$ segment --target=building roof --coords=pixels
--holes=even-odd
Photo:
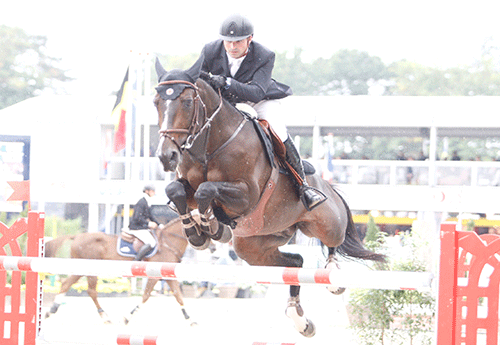
[[[438,127],[438,136],[500,136],[500,97],[492,96],[462,97],[455,97],[433,96],[429,97],[415,96],[354,96],[344,97],[340,96],[324,97],[302,96],[294,96],[282,100],[287,114],[287,124],[291,130],[303,134],[315,124],[321,126],[321,134],[325,135],[331,132],[338,135],[347,134],[374,135],[411,136],[425,135],[432,126]]]

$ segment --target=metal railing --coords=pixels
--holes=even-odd
[[[466,186],[477,187],[500,186],[500,162],[460,161],[408,161],[386,160],[332,160],[333,170],[328,170],[326,160],[320,160],[316,166],[323,178],[333,183],[359,185],[367,184],[388,185],[453,186]],[[433,174],[435,178],[430,178]]]

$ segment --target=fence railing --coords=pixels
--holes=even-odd
[[[323,177],[331,182],[340,184],[367,185],[373,184],[382,185],[403,185],[462,186],[481,187],[500,186],[500,162],[462,161],[412,161],[384,160],[332,160],[333,169],[329,170],[327,160],[319,160],[317,166]]]

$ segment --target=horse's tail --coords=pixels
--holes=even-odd
[[[346,230],[345,240],[340,246],[336,248],[337,253],[345,257],[357,258],[364,260],[370,260],[380,262],[386,262],[386,255],[376,253],[365,248],[364,247],[360,238],[359,237],[352,215],[351,211],[347,203],[343,197],[332,187],[332,188],[342,201],[345,207],[347,215],[348,222]]]
[[[64,236],[58,237],[49,241],[45,243],[45,257],[55,257],[57,252],[62,245],[68,240],[72,240],[77,236],[75,235],[68,235]]]

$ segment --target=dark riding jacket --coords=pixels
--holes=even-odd
[[[247,102],[257,103],[263,100],[274,99],[280,99],[292,94],[292,90],[289,86],[275,81],[272,77],[272,72],[275,60],[275,54],[264,46],[256,42],[252,41],[249,46],[248,52],[239,69],[234,77],[231,76],[227,54],[223,44],[223,40],[219,40],[206,44],[199,58],[203,60],[202,71],[210,73],[213,75],[222,75],[232,79],[229,87],[223,91],[223,96],[232,103]]]
[[[151,213],[150,208],[147,201],[145,197],[142,197],[137,203],[134,207],[134,211],[130,221],[129,230],[138,230],[149,229],[149,222],[150,220],[158,224],[160,223],[155,219]]]

